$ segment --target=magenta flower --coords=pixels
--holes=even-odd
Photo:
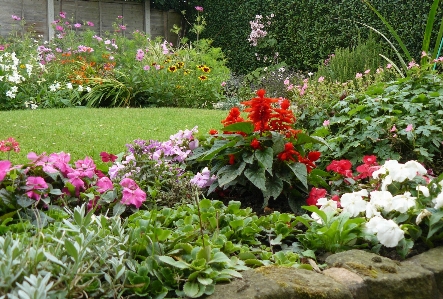
[[[107,177],[101,177],[97,182],[96,186],[98,187],[97,191],[100,193],[104,193],[109,190],[113,190],[113,184],[111,180]]]
[[[122,30],[126,30],[126,26],[124,25],[119,25],[119,28]]]
[[[123,19],[123,16],[120,15],[116,17],[119,19]]]
[[[413,130],[413,125],[412,124],[408,124],[405,130],[407,132],[409,132]]]
[[[150,70],[150,66],[148,65],[146,65],[142,68],[146,71]]]
[[[36,200],[36,201],[40,200],[41,196],[41,194],[35,191],[44,190],[48,188],[47,182],[46,184],[45,180],[41,177],[35,177],[31,176],[27,178],[26,186],[29,191],[26,193],[29,198],[32,198]]]
[[[134,190],[132,190],[128,188],[124,188],[122,194],[123,192],[121,203],[128,205],[132,204],[137,208],[139,208],[146,199],[146,193],[139,188],[137,188]]]
[[[142,49],[138,49],[137,52],[136,56],[136,60],[141,61],[143,60],[144,56],[144,51]]]
[[[81,24],[79,23],[75,23],[74,26],[76,28],[80,28],[81,26]]]
[[[13,15],[11,16],[13,20],[21,20],[21,18],[15,15]]]
[[[89,21],[87,21],[87,25],[91,27],[95,26],[93,25],[95,24]]]
[[[210,170],[206,167],[202,170],[201,174],[199,171],[190,181],[190,182],[200,188],[204,188],[210,186],[216,179],[215,175],[210,176]]]
[[[138,188],[138,186],[135,181],[129,178],[124,178],[120,183],[120,184],[122,187],[127,188],[131,190],[134,190]]]
[[[363,75],[360,73],[356,73],[356,74],[355,78],[358,79],[362,78]]]
[[[323,123],[323,126],[327,127],[328,125],[329,127],[330,121],[329,120],[325,120]]]
[[[69,171],[70,169],[69,164],[70,158],[71,158],[69,153],[59,152],[61,153],[52,153],[49,157],[48,162],[53,164],[54,167],[59,170],[62,174],[66,175]]]
[[[0,181],[2,181],[5,177],[7,173],[10,169],[11,165],[11,162],[7,160],[4,160],[0,161]]]
[[[390,132],[394,132],[398,130],[397,129],[395,125],[395,123],[390,130]]]
[[[92,178],[94,174],[94,171],[96,167],[93,160],[89,157],[85,157],[85,159],[83,160],[79,160],[75,162],[75,166],[77,167],[77,170],[83,173],[83,176],[88,176],[86,177]]]
[[[85,188],[85,184],[83,180],[82,181],[83,173],[77,170],[73,170],[67,174],[69,181],[76,189],[76,190],[80,190]]]
[[[203,7],[200,6],[196,6],[195,9],[200,12],[203,12]]]
[[[59,16],[64,19],[65,17],[66,19],[66,12],[61,12],[60,11]]]
[[[64,29],[62,26],[58,25],[56,27],[57,32],[58,31],[63,31]]]

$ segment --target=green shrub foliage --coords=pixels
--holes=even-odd
[[[308,0],[250,0],[246,1],[228,0],[202,0],[189,3],[204,6],[207,25],[202,37],[214,39],[214,47],[221,47],[229,59],[229,67],[237,73],[246,73],[264,65],[255,59],[257,48],[250,46],[247,39],[251,30],[249,22],[253,20],[256,15],[275,15],[268,31],[277,41],[276,47],[268,50],[278,52],[280,58],[295,69],[312,71],[312,67],[322,61],[337,48],[353,47],[357,45],[359,36],[366,40],[370,30],[357,22],[369,25],[381,31],[395,44],[395,40],[391,36],[377,16],[361,1],[349,0],[332,1]],[[372,3],[397,31],[399,35],[412,55],[418,60],[421,50],[421,45],[428,15],[432,1],[411,0],[393,1],[373,0]],[[436,21],[442,19],[442,8],[437,11]],[[434,32],[436,32],[440,22],[436,22]]]

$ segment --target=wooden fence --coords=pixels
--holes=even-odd
[[[60,12],[65,12],[67,21],[71,23],[78,23],[83,24],[87,21],[94,23],[94,30],[100,35],[114,30],[113,23],[127,26],[126,32],[132,32],[136,30],[145,32],[153,38],[160,36],[175,44],[177,40],[177,35],[169,31],[174,24],[181,25],[182,18],[179,13],[172,11],[166,12],[149,8],[149,1],[140,2],[128,2],[117,0],[0,0],[0,35],[4,36],[8,34],[12,31],[20,29],[20,21],[14,20],[11,15],[19,16],[25,23],[24,30],[34,30],[36,34],[41,35],[47,40],[54,36],[54,30],[52,22],[58,19]],[[122,19],[118,19],[117,16],[122,16]]]

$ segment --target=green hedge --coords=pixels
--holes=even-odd
[[[296,70],[310,70],[322,61],[338,47],[356,46],[359,34],[363,39],[370,34],[368,29],[355,21],[370,25],[380,30],[394,42],[393,38],[378,18],[362,1],[356,0],[247,0],[243,1],[233,0],[190,0],[187,14],[188,20],[192,20],[193,6],[203,6],[206,19],[208,24],[201,37],[214,39],[214,46],[221,47],[229,59],[229,66],[234,72],[245,73],[264,65],[255,59],[254,53],[258,50],[248,44],[247,38],[250,32],[250,26],[249,21],[253,20],[257,14],[266,15],[275,14],[271,27],[271,32],[278,41],[275,51],[279,52],[281,59]],[[432,1],[414,0],[372,0],[371,2],[386,18],[397,31],[411,54],[418,59],[420,55],[423,35],[425,28],[428,14]],[[441,7],[437,14],[437,20],[441,19],[443,14]],[[435,27],[436,32],[440,22],[436,22]]]

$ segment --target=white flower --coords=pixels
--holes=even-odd
[[[399,241],[403,239],[404,237],[404,231],[392,220],[385,220],[384,218],[384,221],[380,221],[376,227],[377,231],[377,238],[381,244],[387,247],[395,247],[398,245]]]
[[[66,88],[71,89],[73,89],[72,82],[71,84],[70,82],[66,84]]]
[[[11,98],[15,98],[16,96],[17,95],[10,90],[6,92],[6,96]]]
[[[416,224],[419,225],[425,217],[428,217],[432,215],[432,213],[426,209],[423,209],[419,214],[416,219]]]
[[[416,197],[412,197],[410,192],[406,192],[402,195],[397,195],[393,197],[392,202],[392,206],[393,210],[399,211],[400,213],[404,213],[408,211],[411,208],[416,206]]]
[[[82,85],[79,85],[78,87],[78,91],[81,92],[84,90]]]
[[[53,84],[49,86],[50,91],[55,92],[57,89],[55,84]]]
[[[368,202],[366,206],[366,211],[365,211],[367,220],[377,216],[381,216],[381,214],[378,209],[380,208],[372,202]]]
[[[374,216],[376,217],[372,217],[365,225],[366,230],[368,233],[375,234],[378,232],[378,225],[386,220],[380,216]]]
[[[370,200],[371,204],[376,206],[377,208],[381,208],[385,211],[388,212],[392,211],[392,201],[393,197],[391,193],[388,191],[372,191],[370,194],[371,199]]]
[[[87,86],[86,89],[88,93],[91,92],[91,87]]]
[[[347,212],[352,215],[351,216],[351,217],[355,217],[359,215],[360,211],[361,212],[367,211],[366,210],[367,201],[363,200],[362,196],[367,196],[368,194],[367,189],[363,189],[357,192],[343,194],[340,200],[341,205],[343,208],[343,212]]]
[[[18,87],[16,86],[12,86],[10,90],[12,90],[10,91],[14,93],[18,92]]]
[[[443,192],[441,192],[436,198],[432,199],[432,203],[436,206],[434,206],[435,209],[439,209],[439,208],[443,207]]]
[[[425,186],[420,185],[416,187],[416,190],[421,192],[422,193],[424,197],[429,197],[430,193],[429,194],[429,189]]]
[[[403,167],[403,169],[407,172],[409,180],[415,179],[413,178],[418,175],[423,175],[427,174],[427,170],[424,168],[425,167],[416,161],[412,160],[407,162],[406,162]]]
[[[30,105],[32,110],[34,110],[38,108],[38,105],[34,104],[32,104]]]

